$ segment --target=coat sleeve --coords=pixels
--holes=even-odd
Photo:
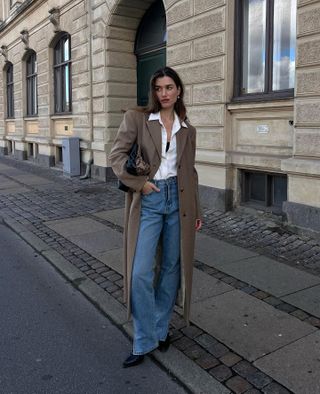
[[[199,198],[198,179],[198,174],[196,169],[194,165],[193,171],[194,173],[195,194],[196,208],[196,217],[197,219],[201,219],[200,199]],[[196,146],[196,130],[197,129],[193,128],[192,141],[192,148],[194,155],[194,160],[195,162]]]
[[[137,139],[138,129],[136,118],[136,111],[131,110],[126,112],[118,131],[109,157],[112,169],[119,180],[120,180],[134,192],[140,192],[148,178],[147,176],[135,176],[128,173],[125,169],[125,164],[128,159],[131,148]]]

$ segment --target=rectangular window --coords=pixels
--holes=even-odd
[[[293,96],[295,69],[296,14],[297,0],[238,0],[236,10],[236,34],[235,57],[235,99],[272,98]]]
[[[28,143],[28,158],[33,158],[34,156],[34,144],[32,143]]]
[[[72,101],[71,96],[72,90],[71,83],[72,79],[71,74],[71,43],[69,35],[65,34],[57,43],[54,49],[54,93],[55,103],[55,113],[70,113],[72,110]]]
[[[6,71],[6,79],[7,107],[7,118],[14,118],[14,89],[13,70],[13,65],[9,64]]]
[[[35,53],[31,53],[28,58],[26,62],[26,76],[27,98],[27,116],[36,116],[38,112],[37,86],[37,61]]]
[[[271,207],[271,210],[275,212],[280,212],[282,207],[282,203],[287,200],[287,176],[283,175],[260,172],[255,172],[243,171],[242,176],[242,202],[261,207]]]

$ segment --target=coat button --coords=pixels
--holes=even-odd
[[[180,192],[183,192],[184,190],[184,188],[182,188],[181,187]]]
[[[183,213],[183,216],[186,217],[187,216],[186,213]]]
[[[178,169],[181,169],[181,165],[178,165]]]

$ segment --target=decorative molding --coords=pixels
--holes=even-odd
[[[29,33],[27,29],[25,29],[21,31],[20,34],[21,41],[22,41],[25,47],[25,50],[28,50],[29,48]]]
[[[15,12],[17,9],[18,8],[22,5],[22,1],[15,0],[17,1],[13,1],[11,6],[10,9],[10,13]]]
[[[2,45],[0,49],[0,54],[5,58],[5,62],[8,62],[8,47],[6,45]]]
[[[49,21],[53,24],[54,28],[54,32],[59,32],[61,31],[60,22],[60,9],[55,7],[49,10]]]

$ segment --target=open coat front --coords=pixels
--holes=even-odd
[[[124,231],[124,294],[128,307],[128,318],[131,311],[130,305],[131,277],[140,220],[141,198],[141,190],[148,179],[153,179],[160,165],[161,159],[161,127],[158,120],[148,120],[149,114],[129,109],[125,114],[116,137],[110,156],[111,165],[116,176],[131,189],[126,195]],[[181,289],[183,310],[185,319],[189,321],[190,302],[191,298],[196,219],[200,217],[198,190],[198,178],[194,165],[195,159],[196,129],[186,122],[188,127],[182,127],[176,135],[177,147],[177,173],[179,193],[179,205],[181,232]],[[125,170],[125,164],[128,158],[128,153],[137,138],[139,130],[139,139],[144,160],[151,165],[151,173],[147,176],[135,176],[128,174]]]

